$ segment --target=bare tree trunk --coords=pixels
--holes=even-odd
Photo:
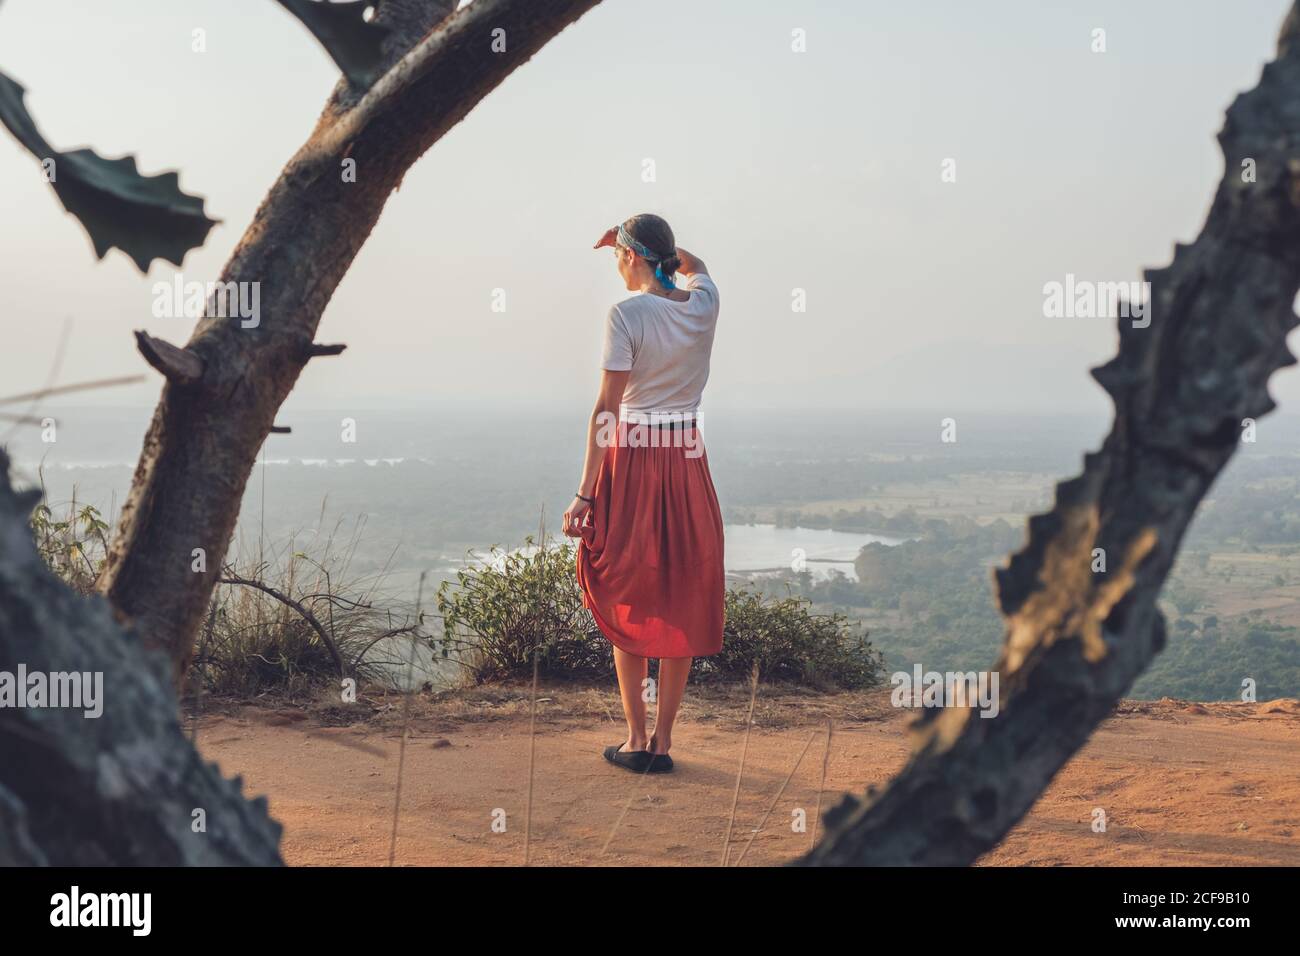
[[[1284,340],[1297,321],[1292,305],[1300,285],[1300,22],[1293,7],[1279,38],[1277,61],[1267,66],[1257,88],[1236,98],[1219,137],[1226,163],[1225,175],[1200,236],[1192,246],[1178,247],[1170,267],[1145,273],[1151,284],[1151,325],[1140,329],[1121,319],[1119,356],[1093,373],[1116,403],[1114,426],[1101,451],[1086,456],[1083,475],[1059,485],[1053,511],[1030,519],[1028,543],[996,577],[1008,635],[997,667],[1002,677],[1001,713],[990,719],[958,707],[926,712],[915,728],[914,756],[887,788],[862,802],[850,797],[828,816],[828,837],[802,862],[815,865],[966,865],[991,848],[1021,819],[1065,762],[1078,750],[1164,644],[1166,627],[1155,602],[1195,508],[1238,446],[1244,422],[1272,410],[1266,382],[1278,368],[1295,363]],[[1094,549],[1103,548],[1108,570],[1093,574]]]
[[[286,166],[224,269],[222,283],[260,283],[261,313],[259,325],[245,329],[239,319],[203,319],[183,350],[140,333],[141,352],[168,380],[148,432],[112,548],[98,584],[122,621],[129,623],[149,647],[162,649],[170,657],[179,683],[231,539],[247,479],[277,412],[307,361],[316,355],[337,354],[337,347],[312,345],[321,314],[377,220],[386,201],[411,165],[510,73],[599,0],[480,0],[442,20],[453,0],[385,0],[378,17],[393,28],[386,53],[393,68],[362,97],[341,81],[310,139]],[[356,182],[343,181],[343,160],[355,160]],[[196,548],[202,550],[206,569],[194,572]]]
[[[39,494],[15,495],[8,481],[9,459],[0,451],[0,661],[10,674],[43,675],[52,694],[56,672],[91,676],[91,701],[83,696],[80,707],[62,707],[28,696],[28,686],[16,687],[26,706],[0,707],[0,865],[279,865],[280,826],[268,818],[266,800],[246,801],[238,783],[223,779],[214,765],[204,763],[184,735],[177,714],[168,661],[162,655],[145,651],[136,637],[115,623],[103,598],[82,598],[58,581],[42,563],[32,540],[29,518]],[[100,694],[93,694],[95,674],[101,675]]]

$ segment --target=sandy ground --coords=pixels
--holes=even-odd
[[[993,865],[1300,865],[1300,703],[1210,704],[1125,702],[1053,783],[1031,813],[983,863]],[[600,760],[602,747],[621,740],[614,694],[561,687],[543,688],[537,723],[530,860],[543,865],[719,864],[742,752],[744,699],[695,700],[684,712],[673,746],[678,771],[668,776],[637,777]],[[367,719],[339,727],[338,709],[209,705],[198,723],[200,749],[227,774],[243,774],[248,792],[268,794],[272,813],[284,825],[283,856],[292,865],[383,865],[388,861],[403,725],[402,705],[391,698],[366,701]],[[525,691],[417,701],[412,710],[405,752],[396,860],[399,865],[515,865],[523,863],[530,738]],[[730,841],[729,862],[748,866],[783,863],[807,849],[810,835],[792,826],[800,810],[812,828],[826,745],[826,718],[835,719],[822,808],[833,806],[840,793],[884,782],[905,760],[907,717],[878,692],[868,696],[772,695],[757,711]],[[1093,811],[1106,811],[1106,833],[1092,832]]]

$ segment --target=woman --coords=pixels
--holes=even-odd
[[[629,736],[625,742],[605,749],[605,760],[634,772],[671,772],[672,731],[694,657],[716,654],[722,645],[724,603],[723,526],[696,420],[719,312],[718,292],[702,261],[677,246],[671,229],[662,218],[646,213],[608,230],[594,248],[613,247],[620,276],[633,295],[612,307],[606,322],[600,391],[589,424],[585,463],[578,491],[563,520],[564,534],[581,538],[576,569],[585,604],[611,644]],[[646,698],[657,700],[654,734],[646,736]],[[649,693],[648,658],[659,658],[658,686]],[[673,280],[677,271],[686,277],[679,289]]]

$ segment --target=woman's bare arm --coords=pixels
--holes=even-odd
[[[604,370],[596,403],[589,422],[587,449],[579,492],[588,498],[593,495],[598,474],[606,453],[606,447],[611,428],[617,421],[623,394],[631,371],[616,371]]]
[[[597,478],[607,452],[609,439],[617,422],[623,394],[630,374],[628,370],[618,371],[604,370],[598,395],[589,423],[586,452],[582,477],[579,484],[577,495],[564,515],[563,530],[566,535],[577,536],[591,504],[581,499],[594,497]]]

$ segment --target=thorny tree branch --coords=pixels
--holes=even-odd
[[[101,716],[87,717],[85,709],[49,706],[0,708],[0,865],[279,865],[280,826],[268,817],[266,799],[245,800],[239,780],[223,780],[215,765],[204,763],[183,734],[165,658],[145,651],[136,636],[117,626],[102,598],[81,598],[55,578],[38,557],[28,519],[40,495],[15,493],[8,482],[9,459],[0,451],[0,662],[7,671],[24,664],[27,673],[102,673]],[[203,830],[195,832],[195,810],[204,811]]]

